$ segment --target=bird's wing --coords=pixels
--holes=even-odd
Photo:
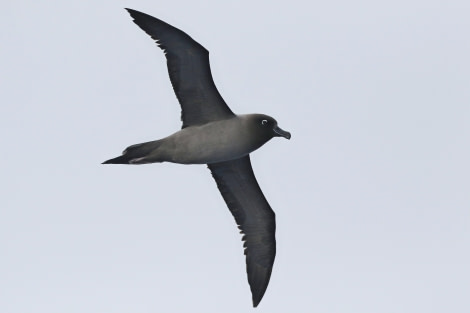
[[[243,235],[246,259],[248,279],[251,289],[254,307],[256,307],[261,300],[267,288],[270,278],[276,252],[275,231],[275,214],[263,194],[254,175],[251,165],[249,155],[234,160],[210,164],[208,166],[227,205],[234,217]]]
[[[126,9],[130,14],[138,26],[154,39],[160,48],[164,51],[167,61],[167,65],[170,78],[174,90],[182,109],[181,117],[183,124],[183,128],[194,125],[198,125],[217,120],[224,119],[234,116],[233,112],[228,107],[219,93],[214,83],[211,73],[209,59],[209,52],[202,46],[185,33],[178,29],[158,19],[146,14],[130,9]]]

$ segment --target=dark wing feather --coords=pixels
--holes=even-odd
[[[263,194],[257,182],[252,169],[249,156],[238,159],[219,163],[209,164],[208,166],[227,205],[244,235],[242,239],[244,242],[248,279],[251,289],[254,307],[256,307],[261,300],[267,288],[270,278],[276,252],[275,231],[275,214]]]
[[[165,53],[170,79],[174,90],[182,109],[182,114],[183,128],[189,126],[203,124],[212,121],[228,118],[234,116],[233,112],[228,107],[219,93],[214,83],[211,73],[209,59],[209,52],[202,46],[185,33],[178,29],[158,19],[146,14],[130,9],[126,9],[133,18],[136,24],[156,41],[158,45]]]

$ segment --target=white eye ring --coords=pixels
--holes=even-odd
[[[268,121],[264,119],[264,120],[261,121],[262,126],[263,125],[265,125],[269,122]]]

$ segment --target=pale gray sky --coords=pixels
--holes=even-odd
[[[470,311],[470,38],[470,1],[231,1],[30,1],[19,0],[2,3],[1,19],[0,82],[1,95],[0,214],[0,312],[5,313],[254,312],[246,277],[241,238],[206,166],[159,164],[140,166],[104,166],[99,163],[117,155],[130,144],[160,138],[180,129],[180,109],[170,85],[163,54],[122,8],[128,7],[151,14],[187,32],[210,51],[214,80],[226,101],[236,113],[265,113],[276,117],[281,127],[293,133],[290,141],[274,139],[252,155],[254,171],[265,194],[277,214],[278,251],[271,282],[257,312],[394,313],[439,312],[466,313]]]

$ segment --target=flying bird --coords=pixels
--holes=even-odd
[[[257,306],[265,293],[269,282],[276,253],[275,230],[275,214],[263,194],[254,175],[250,161],[249,154],[263,145],[273,137],[283,137],[290,140],[290,133],[281,129],[274,118],[263,114],[236,115],[229,108],[219,93],[212,78],[209,61],[209,52],[201,45],[184,32],[152,16],[130,9],[126,9],[139,27],[154,39],[158,45],[165,53],[170,81],[181,107],[182,129],[163,139],[132,145],[125,149],[120,156],[103,162],[103,164],[144,164],[160,162],[170,162],[184,164],[207,164],[226,203],[243,235],[248,280],[252,294],[253,307]]]

